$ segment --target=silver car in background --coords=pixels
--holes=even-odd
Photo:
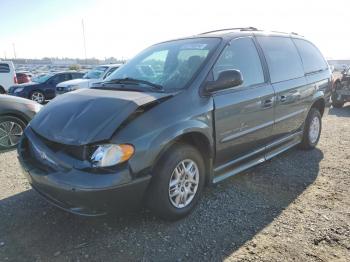
[[[25,128],[32,118],[39,112],[42,107],[41,105],[33,101],[27,99],[6,95],[0,95],[0,151],[7,150],[11,149],[17,146],[18,142],[19,142]]]
[[[56,87],[56,95],[58,95],[69,92],[79,89],[85,88],[89,88],[94,84],[100,82],[101,82],[121,66],[121,64],[110,64],[106,65],[100,65],[87,72],[83,77],[82,79],[76,79],[63,82],[59,83]]]

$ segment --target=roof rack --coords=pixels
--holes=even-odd
[[[258,29],[254,27],[241,27],[237,28],[232,28],[220,29],[206,32],[198,34],[201,35],[211,33],[225,31],[231,31],[235,30],[246,31],[258,31]]]

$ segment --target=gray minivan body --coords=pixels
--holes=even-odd
[[[139,202],[160,187],[158,169],[165,170],[164,165],[170,165],[174,146],[189,145],[200,153],[201,160],[196,162],[200,171],[202,161],[205,168],[203,176],[207,184],[215,183],[262,162],[300,143],[317,132],[311,148],[317,144],[321,127],[320,120],[309,121],[310,113],[316,111],[322,116],[330,91],[331,73],[322,55],[315,57],[312,52],[319,53],[317,49],[306,51],[313,45],[302,37],[296,35],[244,29],[210,33],[192,37],[187,39],[218,39],[217,45],[184,89],[165,92],[129,90],[122,91],[124,86],[116,82],[120,86],[115,90],[106,83],[89,90],[81,90],[59,97],[47,105],[32,121],[19,148],[19,157],[26,175],[34,188],[54,204],[71,212],[86,215],[104,214],[110,206],[127,206],[132,202]],[[133,145],[135,150],[129,160],[112,168],[102,169],[92,168],[90,146],[103,143]],[[220,79],[220,73],[236,69],[243,77],[243,84],[208,92],[206,85]],[[170,211],[178,218],[188,213],[193,208],[183,205]],[[71,150],[84,151],[83,156],[77,157]],[[172,216],[163,209],[157,213],[165,217]],[[108,78],[113,80],[113,74]]]

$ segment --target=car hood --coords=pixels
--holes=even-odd
[[[152,103],[162,98],[169,96],[171,94],[159,93],[150,93],[126,91],[97,90],[95,89],[82,89],[66,94],[62,95],[50,102],[37,114],[30,124],[30,127],[38,134],[51,141],[68,145],[84,145],[104,141],[110,139],[118,127],[141,106]]]
[[[77,85],[81,87],[87,87],[89,86],[89,82],[96,79],[73,79],[75,80],[71,80],[59,83],[57,86],[58,87],[66,87],[74,85]]]
[[[17,103],[27,105],[36,106],[40,105],[37,102],[27,99],[15,96],[9,95],[0,95],[0,103],[8,103],[15,104]]]

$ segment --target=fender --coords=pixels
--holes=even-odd
[[[209,144],[210,152],[209,151],[210,156],[214,157],[215,142],[213,136],[212,119],[211,112],[201,115],[189,120],[185,120],[164,128],[151,137],[147,136],[140,140],[135,145],[138,153],[129,161],[130,166],[133,172],[137,173],[144,169],[151,169],[161,156],[177,139],[183,135],[191,133],[197,133],[202,135],[208,140]]]

